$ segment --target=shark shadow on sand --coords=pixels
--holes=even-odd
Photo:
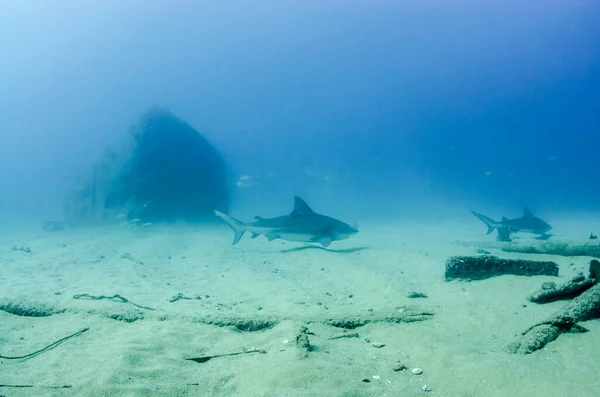
[[[334,249],[326,248],[321,246],[313,245],[304,245],[306,246],[295,247],[287,249],[284,249],[279,252],[283,253],[287,253],[296,252],[312,249],[316,249],[325,251],[333,253],[348,254],[365,250],[369,249],[371,248],[367,246],[363,246],[343,249]]]

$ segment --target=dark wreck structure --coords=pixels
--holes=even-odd
[[[215,220],[213,210],[227,211],[230,203],[230,193],[227,182],[227,167],[221,154],[194,128],[165,109],[154,108],[147,112],[118,145],[109,149],[91,168],[88,174],[81,177],[72,190],[68,193],[65,205],[65,220],[70,225],[76,225],[128,220],[142,222],[202,222]]]

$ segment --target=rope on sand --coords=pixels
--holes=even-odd
[[[103,296],[105,295],[95,296],[85,293],[83,294],[78,294],[73,296],[74,299],[81,299],[83,298],[95,300],[100,300],[104,299],[109,300],[116,302],[125,303],[130,304],[139,308],[149,310],[156,310],[153,308],[137,304],[130,301],[124,297],[120,296],[121,295],[116,294],[112,296]]]
[[[79,336],[85,332],[89,330],[89,328],[85,328],[75,333],[60,339],[45,347],[32,353],[26,355],[20,356],[6,356],[0,355],[0,359],[5,359],[9,360],[18,359],[26,359],[31,358],[46,351],[50,350],[58,346],[58,345],[71,338]]]
[[[0,384],[0,389],[1,387],[10,388],[32,388],[36,386],[32,384]],[[43,387],[54,389],[59,389],[72,388],[72,385],[63,385],[59,386],[40,386]]]

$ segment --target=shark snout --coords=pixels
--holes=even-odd
[[[356,224],[352,225],[354,226],[346,225],[347,227],[343,230],[337,233],[336,238],[340,240],[347,239],[356,234],[359,232],[358,228]]]

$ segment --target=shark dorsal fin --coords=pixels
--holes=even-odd
[[[533,216],[530,210],[526,207],[524,208],[523,217],[527,218],[528,217],[533,217]]]
[[[297,215],[308,214],[313,213],[312,209],[310,208],[306,202],[296,195],[294,198],[294,208],[292,212],[292,214]]]

